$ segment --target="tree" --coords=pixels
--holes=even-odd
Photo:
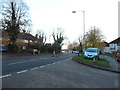
[[[103,38],[103,34],[102,36],[100,30],[96,27],[92,27],[90,31],[88,32],[87,33],[84,38],[84,48],[91,48],[89,47],[94,48],[98,48],[103,49],[104,47]]]
[[[45,43],[47,38],[45,33],[40,30],[38,30],[36,36],[38,38],[38,42],[37,45],[38,49],[42,52],[45,51],[42,49],[45,49]]]
[[[83,37],[79,37],[78,39],[79,43],[78,49],[80,50],[78,51],[82,53],[83,51]]]
[[[61,28],[57,28],[57,32],[53,32],[52,35],[54,40],[53,49],[56,51],[60,52],[61,51],[61,47],[63,44],[62,43],[64,39],[65,41],[66,37],[64,35],[64,30]]]
[[[38,42],[42,45],[44,45],[46,41],[47,38],[45,33],[41,31],[38,31]]]
[[[2,12],[1,10],[2,14],[2,30],[4,30],[8,33],[10,41],[10,44],[15,45],[17,38],[18,35],[21,30],[26,30],[24,29],[30,26],[30,19],[28,17],[29,13],[28,15],[28,8],[26,4],[21,0],[19,1],[11,0],[9,1],[3,1],[2,4]]]
[[[55,43],[56,42],[60,44],[62,43],[65,38],[66,40],[66,37],[64,35],[64,30],[61,28],[57,28],[57,32],[56,33],[54,32],[53,31],[52,35]]]
[[[68,45],[68,47],[69,50],[76,50],[74,51],[79,50],[79,43],[78,42],[74,42]]]

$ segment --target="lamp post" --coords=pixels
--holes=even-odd
[[[72,11],[72,13],[81,12],[83,12],[83,41],[85,37],[85,11]],[[83,48],[84,50],[84,46],[83,44]]]
[[[83,38],[85,35],[85,11],[72,11],[72,13],[81,12],[83,12]]]

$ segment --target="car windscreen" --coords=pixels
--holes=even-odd
[[[88,49],[85,51],[90,52],[97,52],[97,50],[95,49]]]

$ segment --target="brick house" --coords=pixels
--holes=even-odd
[[[20,45],[21,46],[26,46],[28,44],[32,44],[30,45],[37,43],[37,41],[38,39],[32,35],[28,33],[22,32],[21,31],[18,35],[18,40],[17,38],[16,44]],[[3,31],[1,36],[0,34],[0,44],[7,45],[10,43],[8,34],[4,31]]]

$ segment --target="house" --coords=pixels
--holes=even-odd
[[[104,47],[103,53],[111,53],[109,45],[109,42],[108,44],[105,40],[104,42],[105,48]]]
[[[29,33],[21,32],[18,34],[18,40],[17,38],[16,44],[20,46],[25,46],[29,44],[32,44],[30,45],[37,43],[37,41],[38,39]],[[7,45],[10,43],[8,34],[6,33],[8,32],[2,31],[2,35],[0,37],[0,44]]]
[[[17,44],[22,45],[29,44],[33,44],[37,43],[38,39],[32,35],[28,33],[26,33],[22,32],[24,33],[19,33],[18,35]]]
[[[105,44],[104,52],[107,53],[111,53],[116,52],[120,50],[120,37],[118,37],[118,38],[110,42],[111,43],[104,42]]]
[[[109,45],[111,51],[116,51],[120,50],[120,37],[118,37],[118,38],[110,42]]]

